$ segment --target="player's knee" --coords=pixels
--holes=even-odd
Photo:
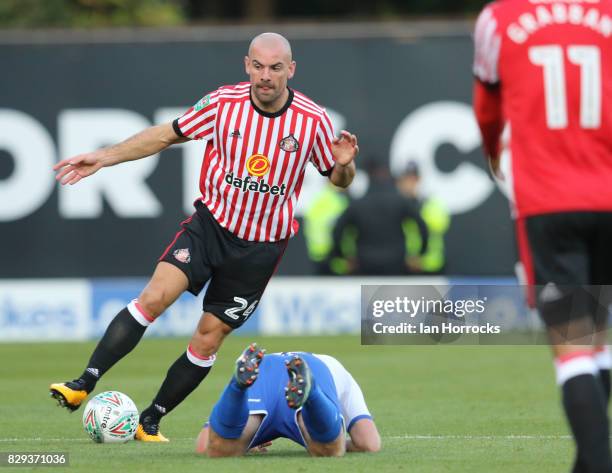
[[[142,292],[138,298],[138,302],[146,313],[155,319],[164,312],[168,306],[167,300],[164,289],[160,288],[147,286]]]
[[[203,332],[199,330],[196,330],[193,335],[189,346],[200,356],[210,356],[216,353],[219,349],[225,336],[217,332]]]
[[[216,445],[211,441],[208,446],[205,452],[206,456],[210,458],[219,458],[229,456],[220,446]]]
[[[220,458],[225,457],[238,456],[243,453],[241,448],[236,442],[225,439],[217,435],[211,435],[209,439],[205,454],[210,458]]]
[[[344,455],[346,450],[346,442],[344,432],[343,430],[334,441],[326,443],[317,442],[310,440],[308,447],[309,455],[317,457],[340,457]]]
[[[208,445],[205,451],[206,456],[210,458],[218,458],[231,456],[224,447],[218,443],[220,442],[211,440]]]
[[[204,322],[199,323],[193,335],[190,343],[191,349],[201,356],[210,356],[216,353],[219,349],[224,339],[232,330],[230,327],[222,323],[211,315],[207,313],[203,319]]]
[[[310,455],[316,457],[342,457],[345,453],[345,449],[343,444],[339,442],[323,443],[315,443],[309,446],[308,450]]]

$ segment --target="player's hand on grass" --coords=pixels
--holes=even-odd
[[[91,175],[103,167],[103,165],[97,153],[93,151],[93,153],[82,154],[59,162],[53,167],[53,171],[57,171],[56,178],[57,181],[64,185],[68,184],[73,185],[80,181],[83,178]]]
[[[359,149],[356,136],[345,130],[342,130],[340,137],[335,138],[332,143],[332,152],[335,162],[343,166],[349,165],[359,153]]]
[[[270,441],[264,443],[250,449],[248,453],[260,454],[269,452],[267,447],[270,447],[273,443]]]

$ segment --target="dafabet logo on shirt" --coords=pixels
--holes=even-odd
[[[247,159],[246,164],[246,168],[249,175],[256,177],[261,177],[265,175],[269,172],[270,168],[270,164],[269,160],[265,155],[259,154],[254,154]]]
[[[274,195],[285,195],[286,189],[286,184],[279,185],[270,185],[262,178],[270,171],[270,161],[265,155],[259,154],[254,154],[247,159],[245,167],[249,175],[243,178],[236,176],[231,172],[225,175],[225,182],[230,185],[244,192],[250,191]]]

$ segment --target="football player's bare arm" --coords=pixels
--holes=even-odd
[[[220,436],[208,426],[203,428],[197,438],[196,443],[196,453],[204,454],[211,458],[222,457],[240,456],[245,454],[263,419],[263,415],[250,415],[246,425],[239,439],[227,439]],[[271,445],[269,443],[264,446],[256,447],[256,450],[263,450],[265,446]]]
[[[189,139],[178,136],[170,123],[150,127],[118,144],[91,152],[78,155],[58,162],[53,168],[57,173],[56,178],[62,185],[69,184],[75,184],[85,177],[90,176],[102,168],[115,165],[124,162],[140,159],[158,153],[173,144],[185,142]]]
[[[373,420],[364,418],[359,420],[354,423],[349,432],[350,439],[347,441],[346,448],[348,452],[378,452],[381,448],[381,439],[375,424]]]
[[[335,138],[332,144],[332,153],[334,158],[335,164],[329,177],[330,181],[336,186],[344,188],[348,187],[353,181],[356,171],[354,160],[358,154],[359,150],[356,136],[344,130],[343,130],[339,138]]]
[[[490,86],[485,84],[475,79],[473,97],[473,106],[475,115],[482,135],[483,147],[493,173],[500,178],[499,168],[500,160],[500,142],[504,124],[503,120],[501,94],[499,86]]]

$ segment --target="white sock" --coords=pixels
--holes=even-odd
[[[594,352],[594,360],[599,370],[610,370],[612,367],[612,357],[608,346],[604,345],[596,348]]]
[[[578,351],[559,357],[555,361],[556,377],[557,383],[560,387],[568,380],[574,377],[584,374],[590,374],[594,376],[598,374],[599,369],[595,362],[591,351]]]

